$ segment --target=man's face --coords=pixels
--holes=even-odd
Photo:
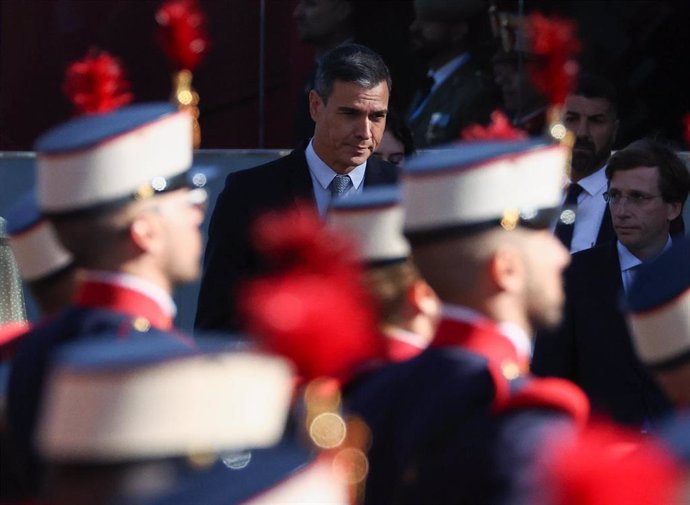
[[[335,172],[344,174],[366,161],[380,143],[384,132],[388,105],[389,93],[387,82],[382,81],[369,90],[355,83],[339,81],[335,81],[331,95],[326,101],[313,89],[309,96],[311,116],[315,123],[315,131],[313,141],[316,154]]]
[[[173,285],[193,281],[199,277],[201,268],[201,258],[203,247],[200,226],[203,221],[207,194],[203,189],[182,189],[156,197],[155,209],[160,218],[163,241],[162,265],[163,271]]]
[[[351,14],[351,7],[348,0],[300,0],[295,9],[293,15],[297,25],[298,35],[301,41],[311,44],[317,44],[326,42],[333,36],[340,33],[347,22]]]
[[[563,246],[550,232],[545,230],[537,231],[526,230],[524,242],[523,255],[525,266],[525,306],[528,320],[534,329],[552,329],[558,326],[562,320],[565,297],[562,276],[564,270],[570,262],[570,254]]]
[[[571,95],[566,98],[565,103],[564,126],[576,136],[572,154],[572,171],[571,178],[576,181],[594,172],[605,164],[610,156],[611,150],[617,133],[618,123],[610,102],[604,98],[588,98],[581,95]]]
[[[681,203],[667,203],[662,199],[659,187],[659,171],[657,167],[639,167],[627,170],[617,170],[610,179],[608,192],[610,197],[609,203],[613,225],[618,240],[640,259],[646,259],[655,255],[662,249],[668,239],[670,221],[679,215],[681,208]]]

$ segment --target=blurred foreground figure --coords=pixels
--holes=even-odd
[[[293,371],[285,359],[253,350],[242,344],[200,339],[196,350],[172,341],[160,332],[153,331],[148,335],[130,334],[125,342],[109,340],[73,343],[63,347],[57,355],[38,430],[38,446],[49,467],[45,498],[54,505],[157,504],[191,504],[348,503],[347,487],[331,457],[315,450],[295,432],[295,419],[288,418],[294,383]]]
[[[352,237],[357,246],[358,256],[364,267],[364,283],[377,310],[379,328],[385,339],[387,360],[398,361],[410,358],[420,353],[428,344],[435,330],[440,306],[437,296],[422,277],[411,259],[409,245],[402,234],[403,212],[398,187],[383,187],[373,189],[347,199],[336,200],[329,211],[327,221],[332,228]]]
[[[674,405],[675,413],[662,429],[660,435],[667,441],[669,446],[685,463],[687,493],[690,498],[690,239],[686,238],[675,240],[672,248],[651,264],[642,267],[627,296],[629,312],[628,319],[637,354]]]
[[[207,191],[194,185],[189,176],[192,163],[192,117],[164,103],[146,103],[76,118],[49,131],[37,141],[37,196],[40,210],[53,224],[61,242],[74,258],[74,266],[82,270],[73,304],[55,318],[41,322],[24,338],[14,358],[9,385],[8,412],[12,436],[20,454],[26,458],[26,474],[38,490],[40,473],[35,465],[34,431],[38,407],[43,397],[45,373],[50,369],[55,349],[68,341],[109,338],[135,331],[145,334],[153,329],[162,332],[172,340],[193,346],[192,340],[173,329],[175,306],[171,296],[175,285],[196,279],[199,273],[202,242],[199,227],[203,219]]]
[[[0,325],[10,322],[24,321],[25,317],[25,311],[20,279],[16,261],[7,242],[6,229],[6,220],[0,216]]]
[[[560,322],[564,298],[561,276],[570,256],[547,228],[558,205],[567,149],[541,141],[491,141],[454,144],[432,154],[419,156],[408,164],[403,175],[403,202],[406,212],[404,229],[420,272],[442,301],[441,321],[429,348],[414,359],[382,369],[353,391],[348,407],[362,416],[372,430],[369,477],[366,488],[365,503],[509,503],[528,494],[536,484],[534,469],[541,444],[549,434],[570,432],[587,419],[588,403],[583,393],[565,380],[536,380],[527,373],[531,347],[530,335],[538,327],[552,327]]]
[[[543,475],[546,501],[532,502],[565,505],[579,503],[640,505],[652,503],[662,505],[687,503],[690,498],[690,363],[690,241],[686,238],[674,241],[674,245],[655,261],[641,267],[626,296],[631,337],[637,354],[675,405],[676,411],[662,426],[658,433],[660,440],[610,426],[595,424],[575,439],[555,441],[549,449],[551,453]]]

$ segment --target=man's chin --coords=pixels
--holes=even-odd
[[[581,177],[588,175],[594,172],[595,167],[594,164],[594,156],[587,154],[578,154],[573,151],[571,163],[572,172],[577,175]]]
[[[555,310],[550,312],[544,311],[532,318],[532,325],[535,330],[552,331],[558,329],[563,319],[563,310]]]

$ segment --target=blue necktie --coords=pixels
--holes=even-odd
[[[352,185],[351,178],[347,175],[342,175],[338,174],[340,175],[336,175],[329,186],[330,192],[333,197],[340,196],[346,193]]]

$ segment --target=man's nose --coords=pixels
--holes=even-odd
[[[372,124],[368,117],[365,117],[357,121],[355,134],[357,138],[365,140],[371,138],[371,128]]]
[[[589,127],[587,121],[583,119],[577,122],[574,132],[576,137],[590,138],[589,137]]]

